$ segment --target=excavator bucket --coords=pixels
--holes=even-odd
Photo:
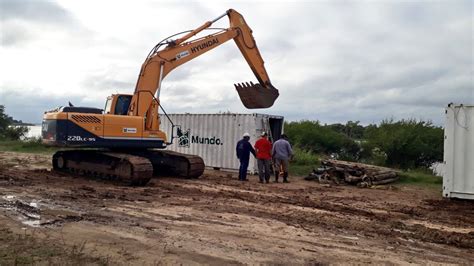
[[[234,84],[235,87],[244,106],[249,109],[264,108],[268,108],[272,106],[279,95],[279,91],[270,84],[266,86],[262,86],[261,84],[255,84],[246,82],[239,84]]]

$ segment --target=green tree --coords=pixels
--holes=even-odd
[[[0,105],[0,139],[5,140],[18,140],[23,137],[25,136],[29,129],[25,126],[12,126],[13,121],[15,121],[14,119],[6,114],[5,113],[5,109],[4,105]]]
[[[346,125],[338,123],[329,125],[326,126],[328,127],[336,132],[344,134],[350,138],[353,139],[357,139],[359,140],[363,138],[364,131],[364,127],[361,125],[359,125],[360,121],[349,121],[345,124]]]
[[[386,155],[385,165],[392,166],[403,168],[422,167],[429,167],[432,163],[443,159],[443,129],[434,125],[430,122],[422,121],[418,121],[414,119],[406,120],[401,120],[396,122],[391,119],[382,121],[379,126],[371,126],[366,128],[365,136],[367,141],[364,146],[365,150],[361,153],[366,156],[373,151],[373,149],[377,148]]]
[[[304,120],[304,121],[285,123],[285,133],[290,137],[290,142],[303,150],[318,154],[319,153],[331,154],[335,153],[342,159],[349,159],[353,160],[358,158],[359,146],[351,139],[343,133],[337,132],[330,127],[325,125],[321,125],[318,121],[312,121]]]
[[[4,112],[5,108],[3,105],[0,105],[0,132],[4,132],[5,129],[10,125],[9,118]]]

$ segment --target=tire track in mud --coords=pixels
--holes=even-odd
[[[408,225],[403,221],[409,218],[414,218],[424,221],[434,218],[438,221],[451,223],[451,211],[446,217],[436,208],[443,207],[455,208],[457,213],[470,214],[456,221],[465,225],[474,217],[469,204],[446,201],[425,201],[429,204],[417,208],[398,205],[384,213],[351,206],[350,201],[355,202],[358,198],[341,198],[337,200],[329,196],[311,197],[315,194],[315,189],[299,189],[295,192],[280,188],[270,190],[251,187],[234,187],[231,179],[229,184],[221,181],[219,185],[205,183],[201,181],[195,182],[187,182],[168,179],[166,183],[161,180],[148,190],[151,195],[164,192],[169,196],[166,201],[170,204],[189,204],[188,199],[192,199],[192,206],[204,209],[212,208],[214,212],[247,214],[253,216],[281,221],[289,225],[302,227],[309,231],[318,231],[320,226],[326,230],[339,230],[348,231],[370,237],[377,237],[382,236],[389,237],[395,241],[399,239],[416,239],[427,242],[451,245],[458,247],[470,249],[474,248],[474,232],[466,233],[451,232],[427,227],[420,224],[414,225]],[[317,214],[308,215],[308,211],[293,208],[294,206],[324,211],[324,214]],[[255,204],[247,208],[243,202],[249,202]],[[267,202],[267,207],[258,208],[263,202]],[[217,205],[212,203],[216,201],[226,203]],[[241,200],[238,204],[232,203],[236,200]],[[324,191],[323,187],[316,192]],[[137,196],[131,196],[136,200]]]
[[[195,186],[187,184],[180,186],[175,183],[172,187],[179,188],[185,195],[204,196],[217,200],[225,201],[231,199],[254,203],[252,207],[245,207],[240,204],[232,204],[233,213],[241,213],[283,221],[289,225],[299,226],[311,231],[314,226],[318,226],[328,230],[345,230],[371,237],[378,236],[389,237],[395,241],[399,239],[416,239],[427,242],[450,245],[463,248],[474,249],[474,230],[469,233],[462,233],[429,228],[421,224],[408,225],[404,221],[408,218],[415,218],[425,221],[435,217],[442,222],[451,221],[451,213],[446,217],[440,216],[433,205],[443,206],[444,201],[426,201],[427,205],[417,209],[398,206],[384,213],[350,206],[349,203],[339,204],[341,203],[328,202],[324,196],[317,199],[312,199],[307,195],[300,193],[288,195],[274,195],[267,193],[242,192],[238,190],[226,189],[219,190],[202,188],[203,184]],[[456,211],[469,215],[465,218],[464,226],[473,217],[471,205],[462,203],[458,204],[450,201],[446,205],[453,205],[457,207]],[[307,211],[290,208],[295,206],[320,210],[324,210],[323,214],[314,213],[309,216]],[[228,212],[230,206],[214,205],[215,211]],[[258,203],[266,202],[271,205],[270,212],[264,208],[258,208]],[[203,204],[202,208],[207,208],[207,204]],[[278,209],[285,209],[284,213]],[[288,212],[288,208],[293,209]]]
[[[137,217],[121,212],[109,211],[112,207],[132,203],[147,207],[159,204],[166,206],[188,206],[195,209],[218,215],[223,214],[237,214],[277,221],[315,233],[322,230],[336,234],[349,235],[357,235],[375,239],[382,239],[391,245],[404,245],[400,242],[410,242],[414,239],[422,242],[442,244],[465,249],[474,249],[474,232],[463,233],[428,227],[421,222],[427,222],[455,227],[473,227],[474,212],[472,203],[429,199],[420,201],[419,205],[387,200],[383,198],[383,191],[367,191],[382,194],[378,201],[372,196],[344,194],[350,189],[360,190],[353,188],[318,186],[289,188],[279,184],[260,185],[239,182],[232,179],[218,176],[206,175],[201,180],[183,180],[168,178],[154,179],[148,187],[129,187],[112,184],[106,181],[91,181],[81,177],[75,177],[39,170],[0,169],[0,183],[5,182],[7,187],[28,189],[46,199],[60,202],[82,210],[81,221],[106,225],[137,226],[146,228],[147,221],[137,221]],[[213,221],[189,215],[185,215],[178,218],[168,217],[168,219],[212,224]],[[419,222],[418,224],[406,224],[409,219]],[[151,217],[150,222],[155,218]]]

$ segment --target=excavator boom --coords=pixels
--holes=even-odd
[[[259,83],[247,82],[234,85],[244,106],[250,109],[259,108],[267,108],[271,107],[279,95],[278,91],[272,84],[264,66],[264,63],[252,34],[252,31],[245,21],[241,14],[231,8],[224,14],[213,20],[207,22],[178,39],[166,42],[166,48],[159,50],[160,44],[152,51],[143,64],[139,75],[134,94],[129,109],[129,115],[141,116],[157,113],[149,109],[156,107],[152,107],[153,95],[159,95],[162,81],[167,74],[177,67],[207,52],[232,39],[233,39],[256,77]],[[213,23],[226,15],[229,17],[230,27],[222,31],[197,39],[189,41],[188,40],[200,32],[210,27]],[[151,128],[155,123],[150,123]]]

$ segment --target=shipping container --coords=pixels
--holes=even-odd
[[[445,125],[444,154],[444,163],[445,165],[443,179],[443,196],[451,198],[474,199],[474,106],[470,106],[449,104],[445,111],[446,116]]]
[[[236,144],[246,132],[250,134],[250,142],[254,145],[256,140],[258,139],[263,131],[269,133],[270,140],[277,140],[283,132],[284,118],[280,116],[264,114],[248,114],[221,113],[217,114],[168,114],[169,117],[173,124],[180,126],[179,130],[174,130],[173,135],[179,137],[173,140],[173,144],[167,146],[167,149],[183,153],[197,155],[202,157],[206,166],[214,169],[231,170],[239,170],[239,164],[235,150]],[[161,115],[161,129],[171,137],[172,125],[168,119],[163,115]],[[258,173],[256,160],[251,156],[249,167],[249,173]]]

